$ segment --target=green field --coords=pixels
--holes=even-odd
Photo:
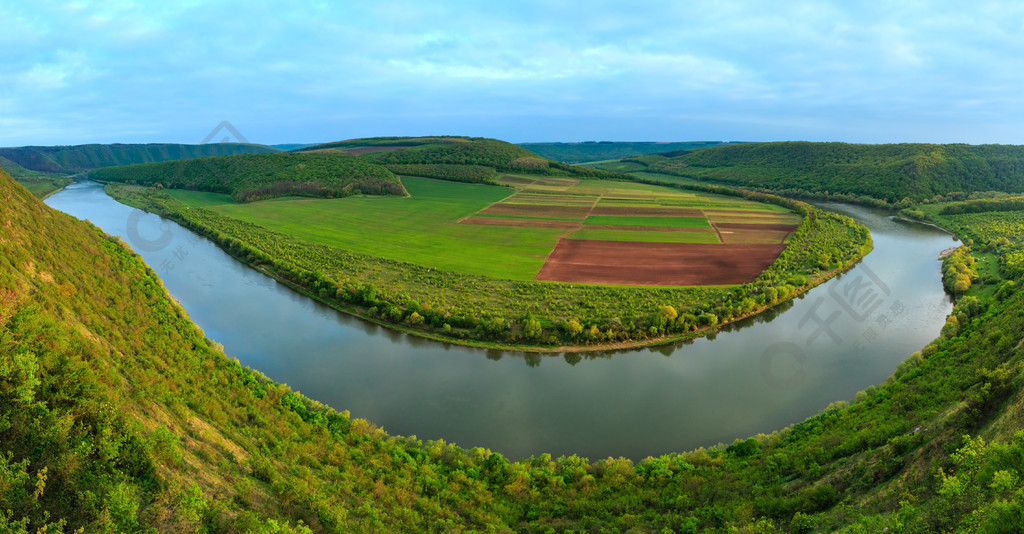
[[[671,216],[589,216],[584,223],[585,225],[630,226],[663,227],[692,228],[712,228],[705,217]]]
[[[564,230],[541,228],[518,228],[462,224],[457,224],[458,220],[505,198],[515,192],[509,188],[417,178],[402,178],[410,197],[353,197],[338,199],[283,199],[245,204],[232,203],[228,196],[188,191],[168,192],[188,205],[208,207],[219,213],[313,242],[352,251],[464,273],[521,280],[533,279]]]

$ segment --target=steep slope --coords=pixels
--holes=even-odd
[[[236,143],[210,143],[197,145],[171,144],[95,144],[71,146],[31,146],[11,148],[0,148],[0,156],[26,169],[35,171],[70,174],[103,167],[225,155],[280,152],[280,149],[263,145]]]
[[[251,154],[193,159],[105,168],[90,171],[90,177],[97,180],[231,194],[239,202],[254,201],[274,197],[293,195],[325,197],[340,197],[355,194],[400,194],[404,192],[398,178],[385,168],[348,155],[328,152],[304,153]]]
[[[990,191],[1024,192],[1024,147],[1000,145],[940,145],[918,144],[865,145],[837,143],[780,142],[741,144],[709,148],[682,153],[625,158],[624,163],[634,164],[627,170],[643,170],[748,187],[795,193],[865,195],[893,203],[908,199],[904,204],[954,192]]]
[[[457,474],[441,461],[449,448],[439,444],[436,457],[417,449],[407,454],[403,440],[388,440],[370,424],[322,408],[228,359],[193,325],[147,266],[119,240],[103,236],[96,228],[48,208],[0,172],[0,532],[35,532],[49,523],[53,531],[128,532],[142,525],[164,532],[221,531],[286,532],[300,520],[315,531],[389,530],[399,525],[418,530],[457,528],[461,525],[501,524],[479,497],[488,495],[478,483]]]

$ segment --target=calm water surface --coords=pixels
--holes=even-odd
[[[97,183],[72,184],[46,201],[52,207],[90,221],[110,234],[122,236],[153,268],[207,336],[223,345],[227,354],[310,397],[380,425],[389,433],[450,441],[466,448],[481,446],[517,459],[543,453],[601,458],[620,455],[634,459],[715,444],[781,428],[814,414],[835,400],[851,400],[857,391],[885,380],[902,360],[937,336],[951,305],[941,286],[939,251],[957,244],[949,235],[928,226],[896,220],[884,211],[839,204],[821,206],[850,215],[871,229],[876,249],[849,272],[768,313],[733,325],[712,337],[661,347],[603,353],[543,356],[465,348],[409,337],[343,314],[300,295],[231,258],[213,244],[176,224],[114,202]]]

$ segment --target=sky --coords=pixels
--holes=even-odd
[[[0,0],[0,146],[135,142],[201,143],[221,121],[230,121],[247,141],[266,144],[323,142],[380,135],[473,135],[519,142],[564,141],[808,140],[868,143],[937,142],[1024,144],[1024,2],[730,1],[445,1],[305,2],[214,1],[139,2],[119,0],[65,2]]]

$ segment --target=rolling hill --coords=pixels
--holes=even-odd
[[[639,155],[645,155],[696,149],[722,145],[727,143],[715,141],[671,142],[617,142],[603,141],[599,142],[589,141],[588,142],[568,143],[557,142],[545,143],[519,143],[520,146],[534,153],[546,158],[567,163],[574,164],[617,159]]]
[[[334,198],[358,194],[403,194],[403,188],[395,175],[383,167],[349,155],[321,151],[309,153],[244,154],[111,167],[93,170],[88,174],[91,178],[103,181],[230,194],[237,202],[249,202],[268,198],[292,195]]]
[[[906,205],[957,192],[1001,191],[1015,193],[1024,192],[1024,147],[1003,145],[913,144],[865,145],[840,143],[779,142],[775,143],[748,143],[695,150],[679,154],[663,154],[625,158],[619,163],[600,167],[621,172],[642,171],[792,194],[865,196],[895,204],[901,202]]]
[[[212,143],[195,145],[175,144],[95,144],[71,146],[31,146],[11,148],[0,148],[0,156],[28,170],[52,173],[72,174],[84,171],[103,167],[225,155],[278,152],[276,148],[262,145],[234,143]]]
[[[355,139],[317,145],[303,149],[307,151],[330,150],[343,151],[387,167],[396,173],[467,182],[482,182],[491,181],[501,173],[511,172],[587,178],[632,179],[632,177],[617,173],[572,166],[542,157],[519,146],[495,139],[457,136],[436,136],[432,137],[384,137]]]

